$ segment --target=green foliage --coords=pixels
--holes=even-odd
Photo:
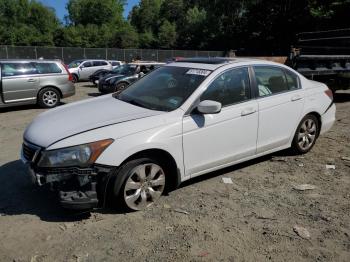
[[[21,0],[0,0],[0,43],[12,45],[54,45],[53,37],[55,32],[59,27],[59,22],[53,10],[44,6],[40,3],[35,1]]]
[[[74,25],[83,25],[94,24],[100,26],[107,23],[116,23],[121,22],[122,18],[123,7],[124,1],[112,0],[70,0],[67,5],[68,14],[69,21]]]
[[[177,39],[176,26],[174,23],[170,23],[168,20],[164,20],[164,21],[160,27],[159,30],[158,39],[158,43],[160,48],[164,48],[166,49],[175,47],[176,39]]]
[[[287,54],[297,32],[307,31],[324,30],[349,27],[348,16],[350,12],[350,0],[326,0],[322,1],[312,0],[297,1],[287,0],[187,0],[141,0],[130,12],[127,21],[123,17],[123,10],[126,0],[69,0],[67,4],[68,13],[65,24],[60,23],[55,14],[54,10],[45,6],[37,0],[0,0],[0,43],[10,45],[41,45],[83,47],[147,48],[172,48],[222,50],[237,49],[242,54],[252,55],[257,54]]]

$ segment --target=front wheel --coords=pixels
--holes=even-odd
[[[116,85],[115,89],[115,93],[119,94],[120,93],[127,88],[128,84],[126,83],[120,83]]]
[[[309,152],[315,144],[317,137],[319,133],[319,123],[317,119],[314,115],[306,115],[301,121],[298,127],[294,137],[292,145],[292,149],[296,152],[302,154]]]
[[[166,179],[164,170],[158,162],[155,159],[145,158],[130,161],[123,166],[118,176],[125,177],[121,187],[117,184],[113,185],[114,193],[118,203],[131,210],[142,210],[150,206],[156,202],[164,192]],[[120,180],[116,179],[115,183],[119,183]],[[117,193],[115,188],[120,188]]]

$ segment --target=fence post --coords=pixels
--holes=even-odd
[[[84,49],[83,47],[83,54],[85,60],[86,58],[85,47]]]
[[[63,62],[64,60],[64,51],[62,46],[61,48],[61,56]]]
[[[35,55],[35,59],[38,59],[37,54],[37,47],[34,48]]]
[[[124,62],[126,62],[126,56],[125,49],[123,49],[124,53]]]
[[[158,63],[159,61],[159,50],[156,50],[157,60]]]
[[[140,50],[140,54],[141,60],[143,60],[142,51],[142,49],[138,49]]]
[[[108,48],[105,48],[106,53],[105,51],[106,56],[105,59],[108,60]]]
[[[8,60],[9,56],[8,53],[8,48],[6,44],[5,48],[6,52],[6,57]]]

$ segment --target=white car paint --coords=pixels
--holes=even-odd
[[[77,75],[79,80],[88,80],[90,76],[98,70],[104,69],[108,70],[112,70],[113,68],[109,61],[105,61],[107,60],[89,59],[91,60],[86,60],[82,61],[80,65],[76,67],[72,68],[69,68],[69,72],[72,74],[73,74]],[[106,64],[104,65],[97,65],[99,66],[94,65],[94,62],[102,62]],[[88,64],[92,66],[86,67],[86,66]]]
[[[174,158],[181,176],[181,182],[204,173],[290,147],[296,129],[302,118],[310,112],[314,112],[320,115],[322,120],[321,134],[330,129],[335,120],[335,108],[334,103],[326,113],[331,101],[325,94],[327,87],[323,84],[311,81],[286,66],[262,60],[237,59],[233,62],[224,64],[207,64],[178,62],[164,65],[209,70],[214,70],[179,108],[171,112],[162,112],[149,110],[118,101],[110,95],[85,101],[63,106],[40,115],[27,129],[24,135],[24,139],[48,150],[57,149],[110,138],[115,140],[99,157],[95,162],[103,165],[120,166],[127,158],[136,153],[148,149],[161,149],[167,152]],[[269,65],[285,68],[294,72],[299,77],[302,88],[297,90],[255,99],[225,107],[220,113],[197,116],[189,115],[188,110],[215,78],[228,69],[254,65]]]

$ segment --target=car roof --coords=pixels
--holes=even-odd
[[[28,62],[26,63],[31,62],[62,62],[62,60],[58,59],[0,59],[0,63],[5,62],[15,62],[19,63],[24,62],[22,63]]]
[[[193,58],[186,58],[167,64],[167,66],[187,67],[191,68],[200,69],[211,70],[213,71],[225,65],[231,64],[244,65],[264,64],[269,65],[282,65],[277,63],[261,59],[256,58],[242,57],[202,57],[204,58],[198,57]]]
[[[129,63],[131,65],[165,65],[165,63],[153,61],[137,61]]]

